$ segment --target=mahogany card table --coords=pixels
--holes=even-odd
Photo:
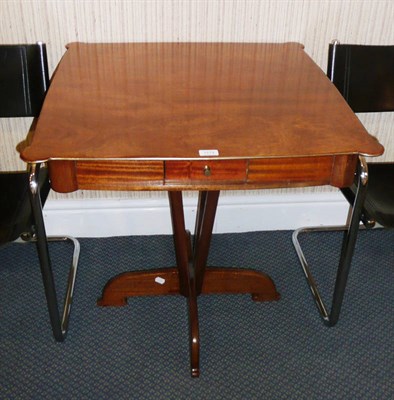
[[[250,293],[254,301],[278,300],[279,296],[271,277],[251,269],[210,267],[206,265],[220,190],[241,190],[329,185],[339,188],[348,187],[360,173],[359,156],[378,156],[384,149],[365,129],[336,89],[299,43],[71,43],[52,77],[51,84],[35,129],[20,155],[29,165],[31,189],[37,181],[41,165],[48,165],[52,190],[65,193],[81,190],[168,191],[177,266],[154,270],[126,272],[112,278],[106,285],[98,302],[99,306],[122,306],[130,296],[180,294],[186,297],[189,311],[191,376],[199,376],[199,351],[200,345],[197,298],[202,293]],[[31,197],[36,223],[42,272],[46,276],[45,291],[52,290],[51,270],[39,195],[32,189]],[[194,236],[185,227],[182,193],[186,190],[199,192]],[[58,329],[54,307],[49,310],[55,336]],[[345,238],[344,252],[351,256],[353,245]]]

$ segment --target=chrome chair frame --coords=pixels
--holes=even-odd
[[[33,227],[32,231],[20,233],[20,238],[14,241],[18,243],[23,242],[35,242],[37,247],[40,263],[41,272],[43,281],[52,330],[55,340],[60,342],[64,340],[67,333],[74,290],[80,251],[80,244],[75,238],[68,236],[53,236],[47,237],[46,235],[42,211],[43,205],[40,192],[39,175],[40,166],[32,165],[28,165],[28,172],[29,196],[33,218]],[[70,241],[73,245],[73,254],[72,263],[69,271],[66,291],[62,315],[61,319],[60,316],[53,274],[50,262],[48,248],[48,243],[54,241]],[[40,81],[44,94],[49,86],[49,81],[45,43],[37,42],[40,66],[42,75]],[[3,117],[24,116],[32,116],[36,118],[39,113],[39,108],[36,103],[34,106],[24,99],[24,111],[6,111]],[[27,84],[28,76],[23,76],[23,81],[25,93],[30,101],[31,92]],[[11,48],[13,45],[4,45]],[[25,45],[16,45],[23,48]],[[46,175],[44,179],[48,179]],[[28,62],[23,60],[24,63]]]
[[[341,309],[350,268],[355,246],[367,188],[368,180],[368,168],[364,158],[360,156],[357,171],[357,190],[354,203],[349,210],[348,225],[343,226],[323,227],[300,228],[293,232],[292,240],[312,295],[316,303],[319,312],[324,322],[328,326],[333,326],[337,323]],[[329,313],[323,301],[312,274],[308,263],[300,245],[298,238],[299,234],[303,233],[321,231],[333,231],[344,230],[344,234],[339,264],[338,266],[335,286],[332,301],[331,311]]]
[[[324,322],[328,326],[333,326],[338,322],[351,263],[358,232],[361,227],[372,228],[375,226],[375,222],[363,208],[364,202],[366,198],[368,181],[368,166],[363,157],[359,157],[359,164],[357,170],[357,188],[355,196],[349,195],[350,189],[343,189],[342,191],[347,200],[350,204],[347,224],[343,226],[323,227],[305,227],[297,229],[291,237],[309,287],[316,304],[318,310]],[[312,274],[308,263],[300,245],[298,237],[302,233],[329,231],[340,231],[344,231],[341,254],[337,272],[336,281],[333,294],[330,313],[325,305]],[[335,40],[332,42],[331,67],[329,71],[329,76],[332,82],[334,81],[335,66],[337,48],[339,41]]]
[[[75,285],[76,276],[79,259],[80,247],[78,240],[70,236],[47,236],[46,233],[42,210],[42,204],[38,183],[41,164],[28,164],[29,184],[29,194],[35,226],[35,237],[32,239],[36,242],[42,276],[49,314],[53,335],[56,341],[60,342],[64,341],[67,334]],[[59,314],[58,298],[56,292],[54,277],[49,254],[48,243],[54,241],[70,241],[74,246],[72,262],[69,271],[63,309],[61,319]]]

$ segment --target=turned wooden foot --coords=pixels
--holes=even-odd
[[[220,293],[227,294],[246,294],[250,293],[254,301],[271,301],[280,299],[280,295],[277,291],[273,280],[266,274],[255,270],[234,268],[218,268],[210,267],[205,270],[205,275],[201,293],[206,294]]]
[[[177,268],[167,268],[165,269],[159,269],[148,271],[124,272],[110,279],[103,289],[101,298],[97,300],[97,305],[102,306],[123,306],[127,304],[127,298],[135,296],[180,294],[179,283],[179,277]]]

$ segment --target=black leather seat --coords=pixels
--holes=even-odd
[[[368,172],[369,176],[367,194],[364,206],[369,219],[376,222],[385,227],[394,227],[394,163],[371,163],[368,167]]]
[[[340,189],[350,205],[349,226],[333,227],[300,228],[293,233],[293,242],[309,286],[319,311],[325,323],[330,326],[335,325],[339,316],[350,266],[358,229],[361,221],[368,228],[374,227],[376,223],[384,227],[394,228],[394,162],[376,163],[366,164],[364,159],[360,157],[359,171],[356,182],[352,187]],[[327,75],[348,103],[355,113],[378,112],[394,111],[394,46],[358,45],[346,44],[342,45],[335,41],[329,47],[329,54]],[[328,313],[312,275],[307,261],[297,238],[301,233],[308,232],[335,230],[339,229],[345,230],[341,255],[333,297],[331,312]],[[364,198],[364,203],[356,198]]]
[[[22,236],[23,240],[30,239],[34,234],[34,225],[28,191],[28,174],[24,171],[0,173],[0,185],[2,189],[0,196],[0,243],[5,243],[13,241]],[[43,174],[40,181],[41,193],[41,198],[45,201],[49,191],[49,183],[46,175]]]
[[[362,45],[341,44],[335,42],[329,46],[329,54],[327,75],[337,88],[355,113],[380,112],[394,112],[394,46]],[[394,227],[394,161],[385,163],[370,163],[368,167],[368,186],[364,208],[364,215],[362,220],[367,227],[371,226],[376,222],[385,227]],[[348,194],[344,193],[348,199]]]
[[[49,79],[45,45],[0,45],[0,117],[4,118],[19,117],[38,117],[49,85]],[[28,191],[28,178],[27,171],[7,171],[0,173],[0,244],[16,240],[21,234],[25,238],[32,237],[34,226]],[[50,189],[46,170],[40,178],[40,189],[41,199],[44,204]]]

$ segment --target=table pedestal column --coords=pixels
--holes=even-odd
[[[194,378],[199,376],[199,352],[200,346],[197,297],[201,294],[245,294],[250,293],[253,301],[267,301],[278,300],[280,297],[271,278],[263,273],[248,269],[210,267],[206,267],[219,195],[219,191],[200,192],[199,196],[194,239],[192,243],[190,234],[185,227],[182,192],[178,191],[169,192],[170,206],[177,266],[172,268],[165,268],[146,271],[124,272],[110,279],[103,289],[102,296],[96,303],[100,306],[120,306],[127,305],[127,297],[149,295],[167,295],[180,294],[186,297],[188,302],[190,335],[191,367],[191,374]]]

